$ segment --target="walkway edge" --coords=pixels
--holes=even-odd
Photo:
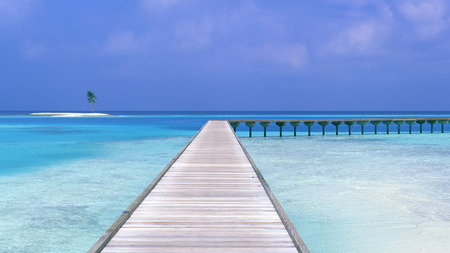
[[[243,145],[234,131],[232,127],[228,121],[228,124],[238,142],[245,154],[252,166],[261,183],[280,218],[287,231],[295,246],[300,253],[310,253],[310,252],[303,240],[301,238],[295,227],[292,223],[288,216],[285,212],[281,205],[276,198],[274,194],[253,160]]]
[[[183,148],[166,166],[157,176],[150,184],[132,203],[106,231],[88,251],[88,253],[98,253],[102,251],[114,236],[137,208],[143,201],[151,192],[167,172],[171,167],[184,152],[203,129],[207,124],[206,122],[202,127],[191,139]]]

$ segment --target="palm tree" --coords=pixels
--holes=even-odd
[[[89,103],[92,103],[92,114],[94,111],[93,107],[95,102],[96,102],[95,99],[97,99],[97,98],[93,92],[89,91],[87,91],[87,98]]]

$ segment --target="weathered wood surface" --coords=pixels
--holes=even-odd
[[[161,179],[109,242],[102,252],[261,252],[308,252],[305,245],[301,250],[293,241],[291,232],[280,218],[278,207],[274,208],[273,199],[269,198],[266,187],[255,172],[254,165],[249,159],[226,121],[209,121],[190,144],[172,165]]]

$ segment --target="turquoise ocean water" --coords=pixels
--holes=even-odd
[[[0,223],[0,252],[85,252],[181,149],[208,119],[245,119],[367,117],[423,117],[427,116],[450,117],[450,113],[396,112],[359,113],[345,112],[300,113],[288,112],[228,112],[224,113],[184,112],[161,113],[149,112],[111,112],[117,117],[99,118],[66,118],[25,116],[25,112],[0,112],[0,209],[2,216]],[[372,135],[373,128],[366,126],[366,136],[358,134],[359,126],[353,126],[352,136],[345,135],[349,128],[341,125],[339,137],[334,135],[334,126],[327,127],[327,136],[321,136],[321,127],[313,126],[313,137],[306,136],[306,126],[299,127],[298,137],[292,137],[292,127],[286,125],[283,138],[278,138],[278,127],[270,126],[269,138],[262,138],[262,127],[254,127],[253,138],[247,138],[247,127],[238,127],[238,134],[301,235],[312,252],[448,252],[450,245],[450,123],[445,134],[440,134],[440,126],[436,125],[434,134],[429,133],[429,125],[425,125],[423,134],[406,134],[408,126],[403,124],[401,136],[396,134],[396,126],[390,126],[391,134],[386,136],[384,124],[379,126],[379,135]]]

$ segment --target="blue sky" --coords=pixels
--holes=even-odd
[[[67,1],[51,0],[0,0],[0,110],[89,110],[85,92],[89,89],[98,96],[96,110],[315,110],[450,110],[450,29],[449,2],[444,0],[302,0],[265,1],[237,0],[140,0]]]

